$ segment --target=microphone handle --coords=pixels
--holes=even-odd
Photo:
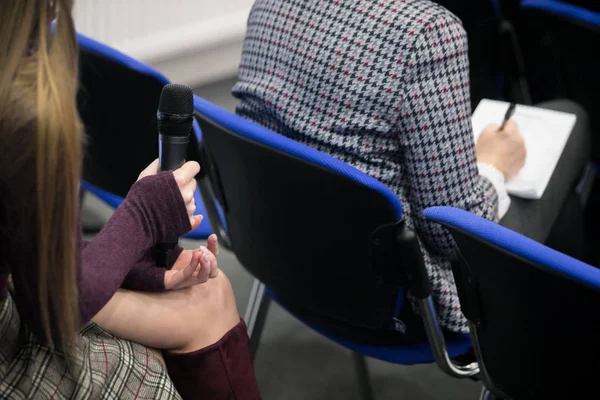
[[[181,167],[186,162],[189,140],[189,136],[170,136],[159,134],[159,171],[173,171]]]
[[[186,161],[189,140],[189,136],[170,136],[159,134],[159,171],[173,171],[181,167]],[[163,243],[156,246],[156,256],[157,264],[170,270],[169,255],[170,251],[176,247],[178,243]]]

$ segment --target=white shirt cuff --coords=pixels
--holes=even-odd
[[[506,188],[504,175],[498,170],[489,164],[478,162],[477,165],[479,170],[479,174],[489,180],[492,184],[498,196],[498,218],[502,219],[510,207],[511,201]]]

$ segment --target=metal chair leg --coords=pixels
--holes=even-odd
[[[371,385],[370,378],[367,366],[365,356],[357,352],[353,352],[352,356],[355,365],[357,377],[357,383],[359,388],[359,392],[361,400],[374,400],[374,393]]]
[[[479,400],[490,400],[491,396],[492,396],[490,391],[484,386],[482,389]]]
[[[482,389],[481,395],[480,396],[480,400],[502,400],[501,398],[494,395],[489,389],[484,386]]]
[[[265,289],[265,285],[257,279],[255,279],[253,285],[250,295],[244,319],[247,325],[247,329],[250,340],[250,344],[252,359],[254,359],[258,350],[260,340],[268,312],[268,310],[271,300],[266,294]]]

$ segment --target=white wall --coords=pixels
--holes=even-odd
[[[116,48],[133,57],[153,65],[168,76],[171,80],[193,86],[207,83],[236,75],[247,18],[253,0],[77,0],[74,13],[78,31],[95,39]]]

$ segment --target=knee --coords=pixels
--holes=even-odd
[[[189,320],[188,328],[185,336],[187,337],[182,346],[173,351],[180,352],[188,352],[198,350],[217,342],[228,332],[238,324],[240,320],[231,283],[223,271],[219,271],[219,275],[203,284],[189,288],[189,302],[190,306],[188,314]]]
[[[200,285],[199,290],[204,290],[208,293],[209,297],[208,303],[210,304],[208,318],[214,320],[222,319],[226,317],[230,319],[235,317],[236,323],[240,321],[233,289],[229,279],[223,271],[220,271],[217,277],[209,281],[204,285]]]
[[[199,308],[199,312],[206,321],[215,322],[226,317],[229,318],[233,317],[239,319],[233,288],[227,276],[223,271],[219,271],[218,276],[201,285],[197,285],[192,288],[194,300]]]

